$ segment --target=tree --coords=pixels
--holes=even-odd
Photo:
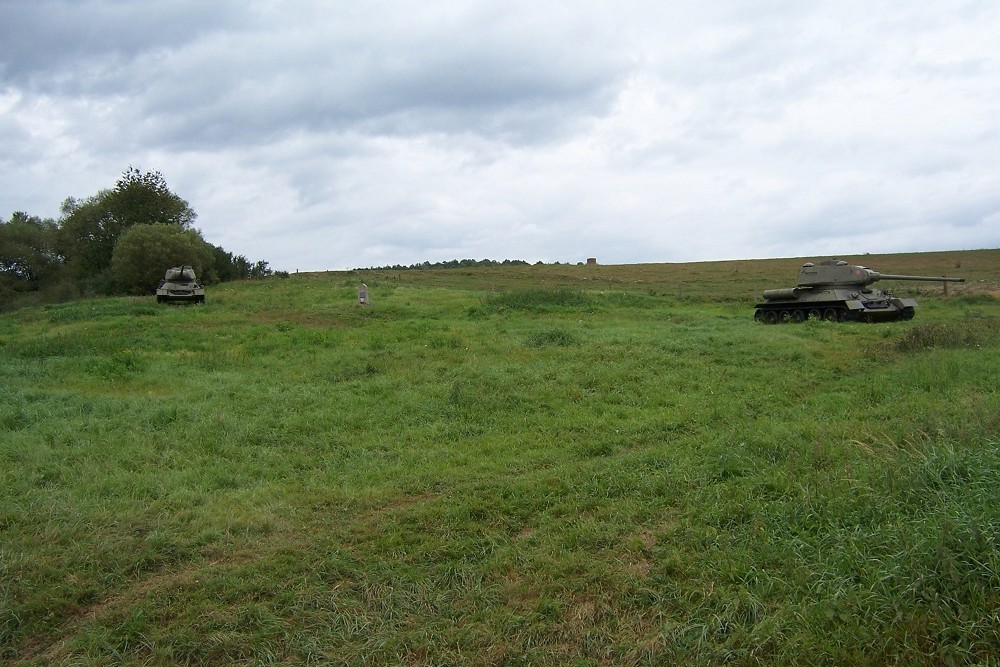
[[[56,223],[51,220],[44,220],[23,212],[14,212],[9,221],[0,220],[0,307],[5,307],[28,292],[38,293],[58,282],[62,269],[62,261],[55,249]]]
[[[269,262],[262,260],[258,260],[250,269],[249,274],[250,278],[259,279],[272,275],[273,271],[269,266]]]
[[[155,224],[160,223],[175,224],[184,229],[190,228],[197,217],[187,202],[169,189],[162,174],[157,171],[143,173],[137,168],[130,166],[119,179],[108,201],[110,211],[116,220],[120,220],[126,228],[138,224]]]
[[[55,239],[57,227],[54,221],[41,219],[21,211],[13,213],[8,222],[0,221],[0,274],[8,278],[21,281],[35,290],[58,270],[61,261],[55,249]]]
[[[57,243],[58,252],[65,258],[68,267],[76,280],[82,284],[94,284],[102,274],[107,272],[110,266],[110,260],[118,235],[104,200],[108,194],[107,190],[82,201],[67,197],[62,206],[62,217],[59,224]]]
[[[109,275],[114,251],[120,237],[128,230],[137,225],[168,224],[183,230],[189,229],[197,216],[186,201],[170,191],[160,172],[143,172],[130,166],[119,179],[114,189],[102,191],[83,201],[69,198],[64,201],[59,229],[59,249],[78,280],[100,291],[106,291],[110,284]]]
[[[114,250],[112,260],[112,274],[117,288],[132,294],[150,294],[154,292],[166,269],[175,266],[190,265],[202,279],[213,264],[212,248],[195,229],[184,229],[175,224],[140,224],[132,227],[122,234]]]
[[[214,261],[213,273],[215,279],[221,282],[242,279],[248,279],[250,276],[251,265],[249,261],[245,256],[239,255],[234,255],[220,246],[212,246]]]

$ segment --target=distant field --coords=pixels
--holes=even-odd
[[[920,301],[914,321],[883,324],[757,325],[752,318],[755,291],[794,285],[801,259],[622,266],[545,265],[510,268],[312,273],[211,287],[204,306],[157,306],[154,297],[88,300],[0,314],[0,663],[14,665],[674,665],[995,665],[1000,641],[1000,250],[841,257],[885,273],[964,276],[965,284],[883,284]],[[368,283],[372,306],[355,304],[360,281]]]
[[[363,276],[369,283],[383,281],[388,284],[415,285],[494,290],[534,287],[567,287],[596,290],[646,291],[653,294],[684,299],[739,302],[752,301],[765,289],[794,286],[800,266],[807,261],[821,261],[829,257],[797,258],[658,264],[612,265],[589,265],[568,264],[437,270],[335,272],[303,275],[322,277]],[[950,292],[978,293],[989,291],[995,296],[1000,296],[1000,249],[836,257],[850,263],[863,265],[883,273],[898,274],[965,277],[968,282],[964,286],[949,285]],[[943,290],[940,283],[884,281],[878,287],[890,286],[899,294],[939,293]]]

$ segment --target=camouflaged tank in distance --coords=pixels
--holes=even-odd
[[[156,291],[157,303],[204,303],[205,299],[204,287],[199,283],[192,266],[186,266],[172,267],[167,270]]]
[[[964,282],[964,278],[883,274],[862,266],[851,265],[841,260],[826,260],[817,264],[805,263],[800,270],[797,286],[793,288],[764,290],[763,301],[755,305],[754,319],[769,325],[784,322],[799,322],[812,318],[834,321],[859,321],[874,322],[912,319],[915,313],[916,300],[908,298],[897,298],[891,291],[869,287],[879,280],[946,282]]]

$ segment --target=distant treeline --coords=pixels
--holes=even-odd
[[[43,219],[22,211],[15,211],[8,220],[0,219],[0,310],[15,305],[64,301],[82,296],[120,294],[152,294],[167,267],[191,265],[202,282],[213,283],[237,279],[262,278],[274,273],[265,260],[254,262],[207,242],[193,226],[196,215],[186,201],[172,192],[159,172],[143,172],[130,166],[113,187],[82,200],[70,197],[63,202],[59,220]]]
[[[398,264],[375,267],[370,267],[360,270],[418,270],[463,268],[509,266],[526,266],[531,264],[527,261],[506,259],[502,261],[487,259],[478,260],[470,259],[465,259],[459,260],[455,259],[446,261],[433,263],[426,261],[417,264],[405,265]],[[537,262],[537,264],[542,264],[542,262]]]

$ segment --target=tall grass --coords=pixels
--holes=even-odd
[[[0,318],[0,660],[13,664],[988,664],[999,651],[1000,401],[993,378],[998,375],[996,301],[951,299],[924,296],[914,322],[875,325],[816,323],[772,327],[754,324],[749,306],[635,289],[492,290],[470,278],[464,287],[369,281],[373,306],[356,306],[356,285],[340,276],[305,276],[216,288],[204,307],[157,307],[150,298],[92,300],[19,311]]]

